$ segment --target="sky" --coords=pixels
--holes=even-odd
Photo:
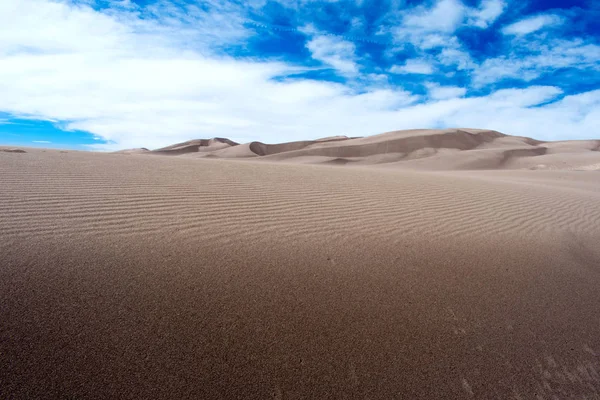
[[[363,136],[401,129],[467,127],[499,130],[503,133],[552,140],[600,138],[600,2],[593,0],[321,0],[178,1],[152,0],[0,0],[0,144],[108,151],[136,147],[156,148],[195,138],[227,137],[238,142],[259,141],[273,143],[338,135]]]

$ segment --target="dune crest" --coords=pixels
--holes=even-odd
[[[141,154],[148,153],[151,151],[150,150],[144,147],[140,148],[137,148],[125,149],[114,152],[116,154]]]
[[[351,138],[344,136],[333,136],[320,139],[273,144],[254,142],[239,144],[222,138],[193,140],[152,151],[146,154],[181,155],[197,157],[232,159],[253,159],[265,161],[310,164],[349,165],[357,166],[376,165],[382,167],[399,167],[432,170],[505,169],[542,169],[593,170],[600,161],[600,140],[546,142],[526,137],[511,136],[492,130],[462,128],[441,130],[421,129],[388,132],[366,137]]]
[[[210,152],[229,147],[238,145],[239,144],[226,138],[216,138],[209,139],[202,139],[192,140],[168,146],[151,151],[151,154],[178,155],[201,152]]]
[[[5,148],[0,150],[4,151],[2,152],[13,153],[28,153],[25,150],[17,148]]]

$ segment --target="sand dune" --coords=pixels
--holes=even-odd
[[[26,151],[22,149],[16,148],[0,148],[1,151],[9,153],[26,153]]]
[[[252,142],[233,147],[213,152],[209,155],[221,158],[241,158],[265,156],[282,153],[287,153],[303,149],[312,145],[317,144],[333,142],[337,143],[348,139],[345,137],[331,137],[314,140],[291,142],[276,144],[267,144],[260,142]]]
[[[148,153],[151,151],[148,149],[143,147],[141,148],[137,148],[125,149],[114,152],[117,154],[143,154]]]
[[[225,138],[214,138],[210,139],[200,139],[187,141],[162,148],[154,150],[150,153],[155,154],[178,155],[184,154],[203,152],[210,152],[238,145],[238,143]]]
[[[398,167],[433,170],[492,169],[546,169],[597,170],[600,163],[600,140],[546,142],[530,138],[511,136],[496,131],[461,128],[462,129],[396,131],[367,137],[355,138],[336,136],[314,140],[274,144],[252,142],[239,145],[230,141],[225,144],[220,138],[217,146],[212,144],[216,139],[191,141],[154,151],[148,154],[184,155],[195,157],[241,159],[255,159],[265,161],[310,164],[347,165],[357,166],[376,165],[386,167]]]
[[[536,159],[555,167],[562,163],[594,165],[596,141],[547,145],[494,132],[463,130],[444,136],[435,133],[391,133],[373,137],[275,147],[227,144],[213,153],[267,154],[245,162],[191,156],[212,144],[189,142],[166,150],[183,156],[169,157],[26,149],[27,153],[0,153],[0,398],[247,399],[507,399],[600,398],[600,246],[600,174],[596,171],[528,170]],[[259,162],[292,152],[294,163]],[[355,166],[302,165],[321,161]],[[371,157],[381,161],[377,167],[362,165]]]

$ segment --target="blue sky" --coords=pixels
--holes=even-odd
[[[439,0],[435,1],[395,0],[167,1],[131,0],[5,0],[0,2],[0,144],[106,150],[136,147],[154,148],[193,138],[228,137],[241,142],[258,140],[271,143],[336,135],[363,136],[397,129],[463,127],[485,128],[547,140],[600,138],[600,4],[596,1]]]

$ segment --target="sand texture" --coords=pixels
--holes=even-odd
[[[412,131],[357,139],[339,138],[279,145],[236,144],[221,140],[182,144],[172,147],[173,157],[140,150],[122,154],[26,149],[26,153],[0,152],[0,399],[599,399],[600,393],[600,180],[597,141],[544,143],[488,131],[456,131],[445,137],[437,131]],[[212,158],[197,158],[194,148],[215,147]],[[234,152],[244,160],[219,159],[217,154]]]

